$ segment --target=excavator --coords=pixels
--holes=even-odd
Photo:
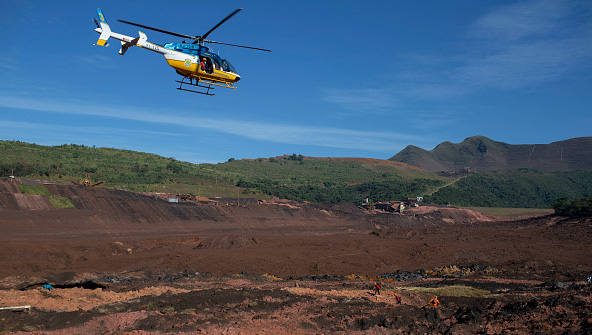
[[[73,182],[75,181],[71,182],[76,185],[90,187],[94,187],[99,185],[105,182],[106,181],[98,181],[93,183],[91,179],[90,180],[88,172],[85,176],[85,178],[80,182]]]

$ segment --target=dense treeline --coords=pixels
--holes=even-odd
[[[564,216],[576,218],[583,218],[592,217],[592,197],[587,198],[583,198],[576,200],[570,202],[567,198],[561,198],[556,201],[553,205],[553,209],[555,210],[555,214],[559,216]]]
[[[368,198],[372,202],[400,200],[410,197],[416,197],[422,195],[429,189],[437,186],[443,183],[443,181],[427,179],[416,179],[412,181],[375,181],[354,185],[338,184],[330,182],[324,183],[320,185],[304,185],[289,187],[286,185],[279,185],[265,179],[252,182],[241,180],[237,183],[238,187],[254,189],[266,194],[288,199],[300,201],[308,201],[326,203],[335,203],[343,201],[355,203],[361,203],[362,199]]]
[[[481,173],[468,176],[455,184],[440,190],[431,196],[426,198],[427,201],[440,204],[450,204],[464,206],[493,207],[538,208],[551,208],[556,200],[563,197],[574,199],[592,196],[592,171],[546,173],[524,169],[518,171]]]

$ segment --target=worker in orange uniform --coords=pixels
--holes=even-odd
[[[428,302],[431,304],[433,304],[433,305],[436,309],[440,303],[437,296],[436,296]]]

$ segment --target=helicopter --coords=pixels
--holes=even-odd
[[[185,35],[127,21],[116,20],[123,23],[191,40],[191,42],[184,41],[180,43],[167,43],[163,45],[148,42],[146,34],[140,30],[137,38],[112,32],[100,8],[97,11],[98,19],[93,19],[97,27],[95,31],[100,34],[96,45],[103,46],[108,46],[107,39],[112,38],[121,41],[120,55],[124,55],[130,47],[137,46],[163,55],[170,66],[174,68],[179,75],[183,76],[182,80],[175,80],[181,85],[176,89],[190,92],[213,96],[210,92],[215,86],[236,89],[235,85],[241,78],[231,63],[210,50],[204,43],[211,43],[271,52],[271,50],[239,45],[218,42],[206,39],[212,32],[242,9],[240,8],[235,10],[204,34],[200,36]],[[190,85],[201,89],[187,89],[182,85]]]

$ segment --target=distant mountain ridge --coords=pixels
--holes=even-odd
[[[592,137],[582,137],[544,144],[528,144],[514,145],[495,141],[483,136],[472,136],[459,143],[444,142],[429,151],[410,145],[389,159],[419,167],[429,172],[452,171],[457,171],[467,168],[478,171],[489,171],[510,170],[522,168],[527,168],[551,172],[558,171],[562,172],[584,170],[592,170]]]

